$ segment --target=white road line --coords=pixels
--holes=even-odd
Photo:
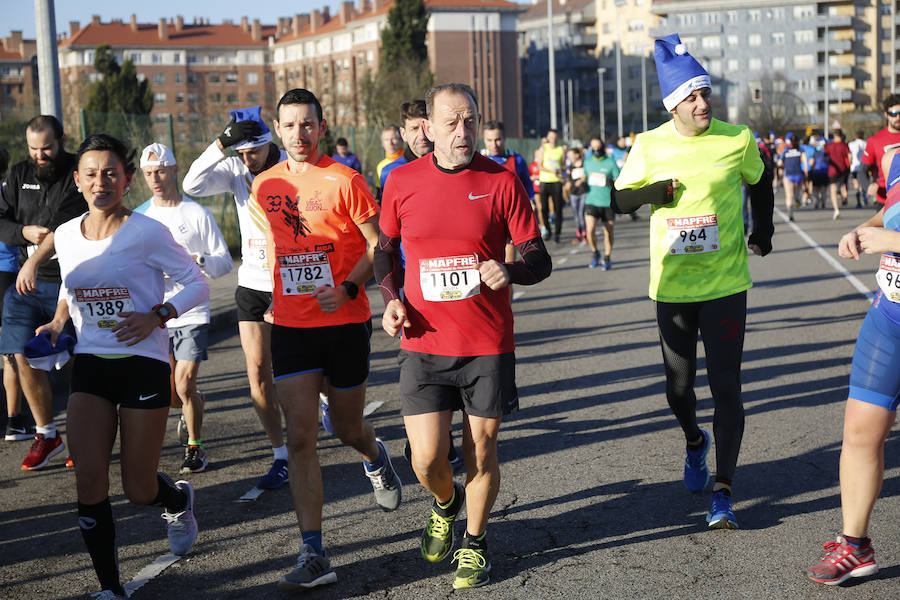
[[[265,490],[254,486],[247,492],[234,502],[241,503],[252,502],[262,495]]]
[[[870,302],[874,299],[874,293],[867,288],[859,279],[848,271],[844,266],[839,263],[837,259],[824,249],[795,223],[789,220],[788,216],[778,208],[775,208],[775,213],[779,215],[807,244],[824,258],[834,269],[845,277],[850,283],[855,288]]]
[[[364,408],[363,413],[363,417],[367,417],[373,413],[385,403],[382,401],[374,401],[367,404]]]
[[[154,578],[167,568],[179,560],[181,557],[171,554],[167,554],[157,558],[149,565],[145,567],[129,582],[123,586],[128,597],[141,587]]]
[[[560,259],[559,258],[558,264],[564,264],[568,261],[568,257],[564,257]]]
[[[571,249],[569,254],[571,255],[575,255],[578,251],[578,249],[576,248],[572,248],[574,249]]]
[[[525,291],[517,291],[513,293],[513,299],[514,301],[519,299],[520,298],[525,295]]]

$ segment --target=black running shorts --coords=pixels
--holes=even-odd
[[[76,354],[72,368],[71,393],[79,392],[101,397],[123,408],[154,409],[170,406],[171,397],[170,378],[171,364],[156,359],[135,355],[119,358],[105,358],[91,354]]]
[[[238,286],[235,292],[235,301],[237,308],[237,315],[238,321],[244,321],[263,322],[265,313],[272,302],[272,293],[260,291],[249,288]]]
[[[591,205],[585,205],[585,214],[603,222],[610,222],[615,220],[615,211],[610,207],[603,207]]]
[[[404,416],[446,411],[463,410],[469,415],[495,419],[518,411],[518,396],[515,380],[515,356],[512,352],[498,355],[467,357],[455,357],[435,355],[401,350],[398,359],[400,366],[400,387],[402,399],[402,412]]]
[[[369,340],[372,330],[371,321],[355,323],[327,327],[297,328],[273,325],[271,343],[274,380],[315,372],[322,372],[329,380],[330,385],[338,389],[353,389],[365,383],[369,373]]]

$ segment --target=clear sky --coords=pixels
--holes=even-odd
[[[340,4],[340,0],[295,0],[291,2],[252,2],[232,0],[217,0],[211,3],[189,2],[182,0],[155,0],[148,2],[123,2],[119,0],[93,0],[86,2],[79,0],[55,0],[56,33],[68,32],[70,21],[79,21],[83,25],[90,22],[92,15],[101,15],[104,23],[114,19],[129,21],[131,14],[136,14],[139,23],[156,23],[160,17],[173,18],[179,14],[184,17],[186,23],[191,23],[194,17],[209,18],[212,23],[220,23],[224,18],[239,22],[241,17],[258,18],[264,24],[275,24],[279,16],[287,16],[329,6],[333,15]],[[26,38],[34,39],[36,30],[32,0],[0,0],[0,37],[5,37],[13,30],[21,30]]]

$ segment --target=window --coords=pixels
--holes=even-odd
[[[753,57],[748,60],[748,69],[752,71],[758,71],[762,69],[762,63],[761,59],[757,57]]]
[[[130,59],[133,64],[140,64],[140,54],[138,53],[131,53],[130,55]]]
[[[814,35],[815,35],[813,30],[795,30],[794,33],[794,43],[799,44],[810,43],[814,41]]]
[[[196,84],[198,80],[197,74],[193,72],[189,72],[187,75],[187,82],[190,84]]]
[[[628,31],[632,32],[637,31],[642,31],[644,28],[644,20],[640,19],[629,20],[627,27],[628,27]]]
[[[786,16],[786,12],[784,7],[776,7],[771,9],[771,18],[778,20],[783,20]]]
[[[249,85],[254,85],[258,84],[259,76],[258,72],[247,72],[246,75],[246,83]]]
[[[793,15],[795,19],[806,19],[815,16],[815,9],[814,5],[802,5],[800,6],[795,6],[793,10]]]
[[[183,104],[185,98],[183,93],[177,93],[176,96],[175,102],[178,104]]]
[[[701,43],[702,48],[707,49],[716,49],[720,48],[720,37],[716,36],[711,36],[702,38]]]
[[[194,54],[188,54],[187,57],[187,62],[190,64],[200,62],[200,58],[198,55]]]
[[[637,102],[641,100],[641,89],[630,88],[628,96],[630,102]]]
[[[629,75],[628,75],[630,79],[640,78],[641,70],[640,66],[630,66],[628,71]]]
[[[165,73],[154,73],[152,76],[152,83],[155,85],[165,85]]]
[[[221,94],[217,92],[209,95],[209,99],[210,103],[217,104],[221,103]]]
[[[151,63],[154,64],[161,64],[162,62],[162,56],[159,54],[155,53],[151,55]]]
[[[726,22],[730,24],[732,24],[737,23],[738,19],[738,12],[733,10],[726,12]]]
[[[717,75],[722,75],[722,63],[721,59],[712,59],[709,64],[709,68],[710,74]]]
[[[184,78],[183,73],[177,71],[174,75],[174,82],[177,84],[182,84]]]
[[[730,34],[726,36],[726,42],[728,47],[737,47],[739,44],[739,36],[735,34]]]
[[[760,46],[762,41],[761,38],[761,34],[757,33],[753,33],[748,36],[748,46],[755,47]]]
[[[810,54],[804,54],[802,55],[795,55],[793,58],[793,64],[794,68],[799,69],[809,69],[814,68],[815,62],[814,55]]]
[[[749,9],[747,15],[749,22],[760,22],[762,18],[762,11],[759,9]]]
[[[738,71],[739,67],[739,61],[736,59],[728,59],[727,64],[727,70],[730,72],[734,72]]]
[[[184,113],[178,112],[176,118],[179,123],[183,123],[185,120],[185,118]]]
[[[220,83],[221,79],[220,74],[218,73],[209,73],[207,79],[208,83],[212,84],[216,84]]]
[[[786,58],[782,56],[778,57],[773,57],[771,63],[773,69],[786,69]]]
[[[154,93],[153,98],[154,104],[157,105],[166,104],[167,100],[166,93]]]
[[[237,104],[238,100],[238,94],[234,93],[229,93],[226,97],[226,102],[231,105],[236,104]]]
[[[198,95],[195,93],[188,93],[188,103],[192,105],[193,105],[197,104],[198,100]]]
[[[225,79],[226,83],[237,83],[238,81],[238,74],[235,72],[227,72],[225,75]]]
[[[258,104],[259,102],[259,94],[256,92],[251,92],[247,93],[246,98],[247,103],[252,104]]]
[[[785,44],[785,32],[773,32],[771,35],[771,44],[778,46]]]

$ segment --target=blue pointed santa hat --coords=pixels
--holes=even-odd
[[[261,105],[235,109],[230,109],[229,114],[238,122],[248,120],[255,121],[260,127],[260,135],[243,140],[233,146],[234,151],[245,150],[263,145],[272,141],[273,137],[269,128],[261,116]]]
[[[665,108],[670,111],[693,92],[698,89],[711,86],[709,74],[687,51],[678,34],[676,33],[655,40],[654,55],[660,87]]]

